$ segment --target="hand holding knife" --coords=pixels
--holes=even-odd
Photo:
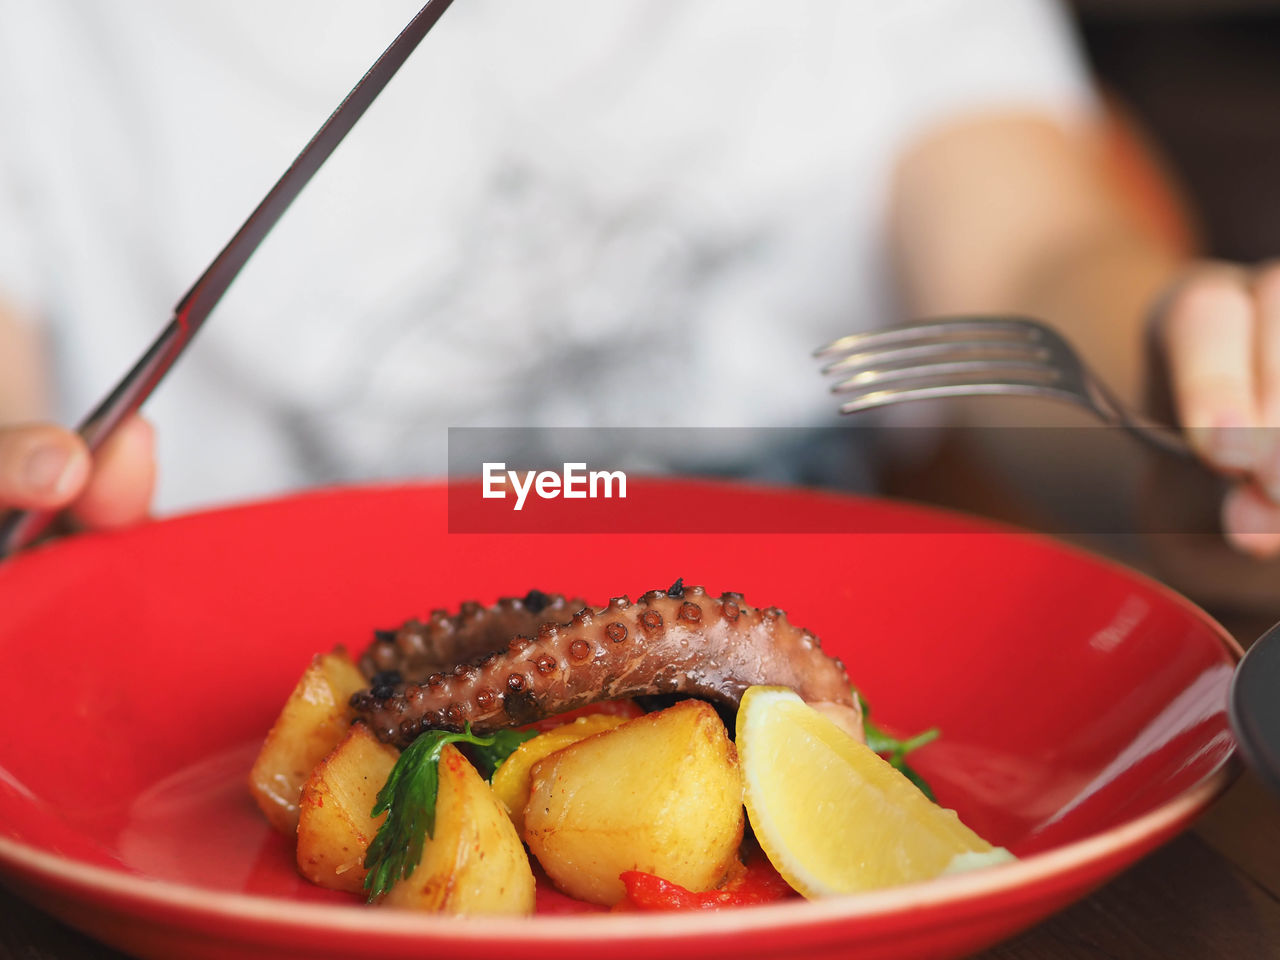
[[[287,209],[451,4],[453,0],[429,0],[336,108],[224,248],[179,302],[169,323],[121,381],[77,428],[91,451],[98,449],[126,417],[137,411],[186,348],[254,252]],[[0,517],[0,559],[12,554],[35,539],[52,519],[51,513],[18,509]]]

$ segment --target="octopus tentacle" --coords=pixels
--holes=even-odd
[[[465,663],[416,681],[355,694],[351,703],[381,740],[405,746],[426,729],[461,730],[468,722],[476,733],[520,725],[597,701],[663,693],[681,693],[735,706],[749,685],[773,684],[791,687],[806,701],[836,704],[856,714],[857,705],[842,663],[822,652],[817,636],[790,623],[781,609],[748,607],[740,594],[728,593],[712,598],[702,587],[684,587],[679,581],[669,590],[648,592],[632,604],[625,595],[600,608],[583,607],[566,623],[544,622],[528,635],[514,636],[504,649],[477,663]]]
[[[535,631],[545,622],[568,623],[574,613],[586,604],[581,598],[567,599],[561,594],[546,594],[535,589],[520,597],[502,597],[489,607],[470,601],[461,604],[457,613],[451,615],[444,609],[433,610],[425,620],[409,619],[396,629],[375,631],[373,641],[359,660],[359,668],[375,687],[386,686],[385,681],[420,681],[435,673],[452,670],[458,664],[475,662],[506,646],[512,636]]]

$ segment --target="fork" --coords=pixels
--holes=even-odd
[[[915,321],[891,329],[845,336],[815,351],[817,358],[829,360],[821,372],[843,378],[830,389],[846,398],[840,408],[843,413],[855,413],[906,401],[978,395],[1022,395],[1058,400],[1085,408],[1105,423],[1122,428],[1167,453],[1185,457],[1194,455],[1180,432],[1142,416],[1125,407],[1083,361],[1067,340],[1043,322],[1015,316],[959,316]]]

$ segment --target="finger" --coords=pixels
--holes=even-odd
[[[1280,503],[1280,263],[1272,263],[1258,270],[1254,279],[1253,288],[1256,316],[1256,364],[1260,419],[1265,441],[1265,454],[1257,475],[1271,498]]]
[[[1226,471],[1251,470],[1258,466],[1260,452],[1256,447],[1254,429],[1258,424],[1254,358],[1255,322],[1253,301],[1241,271],[1225,267],[1203,271],[1192,278],[1172,298],[1165,312],[1163,336],[1174,397],[1182,424],[1195,450],[1212,465]]]
[[[1224,500],[1221,515],[1224,535],[1229,543],[1239,551],[1260,558],[1269,558],[1280,555],[1280,506],[1254,484],[1239,484],[1229,491]]]
[[[29,424],[0,429],[0,510],[9,507],[43,509],[58,509],[72,500],[84,487],[90,475],[90,458],[84,443],[75,433],[51,424]]]
[[[75,502],[72,511],[76,518],[87,526],[99,529],[113,529],[133,524],[148,518],[155,482],[154,434],[148,422],[136,416],[122,423],[97,452],[92,475],[84,492]]]

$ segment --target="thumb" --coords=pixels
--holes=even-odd
[[[82,440],[73,432],[51,424],[25,424],[0,428],[0,511],[10,507],[46,509],[60,508],[74,499],[87,484],[91,467],[89,454]]]

